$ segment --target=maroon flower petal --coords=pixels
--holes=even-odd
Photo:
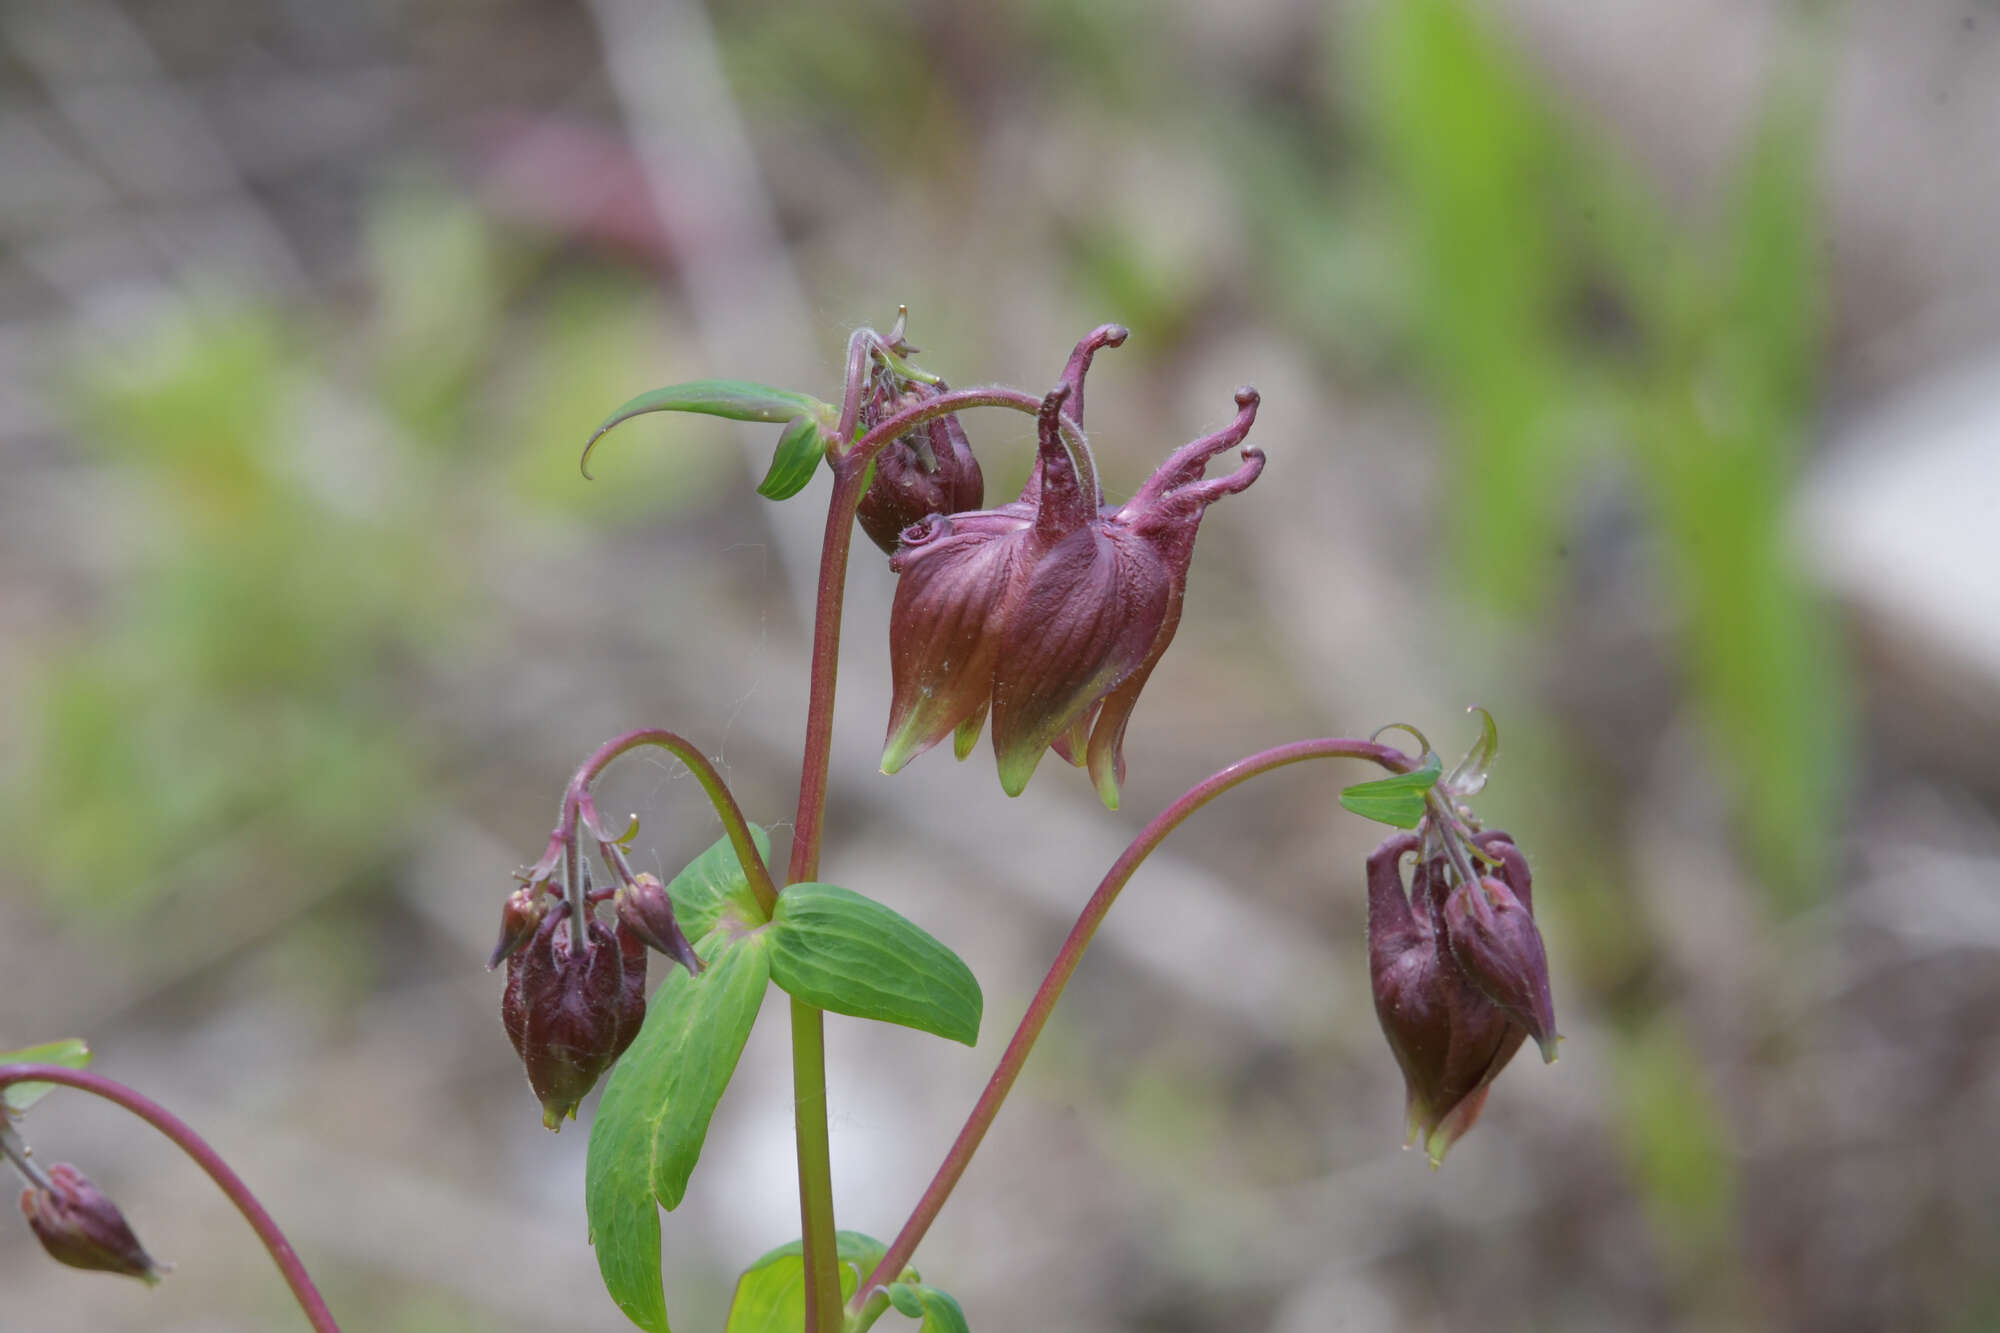
[[[1097,351],[1104,347],[1119,347],[1126,341],[1129,331],[1121,325],[1107,324],[1098,327],[1076,345],[1059,380],[1058,388],[1068,390],[1068,397],[1062,408],[1063,414],[1081,429],[1083,421],[1084,382]],[[1019,498],[1020,503],[1039,505],[1045,454],[1038,454],[1035,464]],[[1101,503],[1101,493],[1095,500]]]
[[[903,534],[905,543],[890,565],[900,575],[890,617],[892,704],[881,769],[890,774],[986,709],[1006,615],[1025,584],[1035,533],[1027,518],[1001,509],[932,520]]]
[[[1173,600],[1173,578],[1150,543],[1115,529],[1090,525],[1057,543],[1035,566],[1020,599],[1009,611],[993,676],[993,735],[1002,787],[1010,795],[1019,795],[1049,746],[1142,665]]]
[[[1557,1038],[1544,945],[1531,913],[1504,881],[1489,875],[1476,884],[1457,884],[1444,903],[1445,934],[1450,950],[1472,983],[1495,1005],[1537,1041],[1546,1062],[1555,1060]]]
[[[1167,613],[1141,666],[1107,696],[1092,731],[1086,752],[1086,761],[1092,782],[1107,810],[1118,810],[1126,770],[1122,746],[1126,728],[1139,696],[1177,630],[1183,606],[1184,579],[1174,579]]]

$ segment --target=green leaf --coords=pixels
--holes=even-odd
[[[894,911],[846,888],[822,883],[789,885],[781,894],[769,930],[772,980],[793,996],[824,1010],[912,1027],[975,1046],[984,1002],[971,970],[946,946]]]
[[[1365,818],[1403,828],[1415,828],[1424,814],[1426,794],[1440,778],[1442,761],[1433,753],[1427,756],[1423,766],[1414,771],[1348,787],[1341,791],[1339,799],[1344,808]]]
[[[0,1064],[36,1064],[55,1065],[80,1070],[89,1064],[92,1056],[86,1042],[80,1039],[65,1039],[0,1054]],[[36,1082],[12,1084],[0,1093],[0,1104],[6,1112],[22,1113],[55,1088],[53,1084]]]
[[[749,927],[761,924],[766,919],[726,833],[692,861],[666,886],[679,924],[691,939],[700,939],[730,918]],[[752,841],[768,864],[771,852],[768,832],[753,823],[750,827]]]
[[[765,477],[757,488],[759,494],[771,500],[781,501],[795,495],[809,483],[826,451],[827,441],[818,421],[811,415],[800,415],[790,422],[780,439]]]
[[[587,459],[599,439],[614,427],[636,416],[659,411],[689,412],[744,421],[783,423],[801,415],[814,416],[833,411],[829,406],[810,396],[749,381],[723,380],[702,380],[671,385],[636,396],[618,408],[599,425],[586,444],[581,461],[587,477]]]
[[[796,1241],[768,1252],[749,1267],[740,1278],[724,1333],[796,1333],[803,1327],[805,1308],[805,1278],[802,1242]],[[850,1297],[862,1278],[874,1269],[887,1252],[887,1245],[863,1233],[841,1230],[836,1237],[842,1298]]]
[[[652,1333],[669,1333],[660,1268],[659,1206],[677,1207],[698,1159],[713,1112],[732,1075],[769,983],[767,950],[761,937],[717,930],[695,947],[708,965],[698,977],[676,967],[654,995],[641,1034],[616,1065],[592,1126],[586,1166],[586,1209],[602,1277],[611,1296],[634,1323]]]
[[[923,1319],[919,1333],[969,1333],[969,1327],[961,1307],[952,1296],[936,1288],[920,1284],[898,1282],[890,1285],[887,1290],[890,1301],[896,1310],[910,1317]]]

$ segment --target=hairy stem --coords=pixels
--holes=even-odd
[[[72,1087],[114,1103],[148,1123],[196,1161],[238,1209],[266,1247],[314,1329],[321,1333],[340,1333],[337,1325],[297,1254],[265,1208],[236,1173],[211,1146],[181,1120],[136,1090],[99,1075],[56,1065],[18,1064],[0,1066],[0,1090],[20,1082],[46,1082]]]
[[[1275,769],[1306,760],[1328,758],[1366,760],[1398,774],[1414,767],[1413,761],[1399,750],[1376,742],[1342,738],[1293,741],[1237,761],[1195,785],[1159,813],[1137,835],[1104,876],[1063,943],[981,1095],[930,1184],[877,1268],[858,1287],[852,1300],[857,1311],[873,1290],[895,1279],[908,1262],[962,1176],[1007,1097],[1056,1004],[1101,923],[1133,873],[1175,828],[1207,803],[1237,785]]]

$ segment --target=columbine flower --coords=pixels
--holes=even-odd
[[[1079,344],[1057,387],[1042,403],[1037,464],[1020,498],[996,509],[929,518],[904,530],[891,567],[900,577],[889,623],[894,694],[882,767],[892,773],[954,731],[959,757],[968,754],[990,709],[1001,784],[1018,796],[1049,747],[1074,763],[1086,763],[1103,802],[1115,810],[1124,771],[1121,740],[1137,697],[1177,628],[1197,529],[1208,504],[1251,485],[1264,467],[1262,452],[1245,447],[1242,466],[1217,480],[1203,478],[1208,461],[1243,442],[1259,403],[1255,390],[1239,389],[1232,424],[1177,450],[1127,504],[1105,507],[1094,478],[1080,476],[1062,430],[1080,428],[1083,381],[1095,350],[1123,342],[1125,329],[1105,325]]]
[[[148,1255],[118,1209],[98,1188],[69,1163],[56,1163],[47,1170],[48,1185],[31,1185],[22,1192],[20,1208],[46,1252],[60,1263],[81,1269],[109,1272],[137,1277],[151,1285],[159,1281],[164,1268]]]
[[[1476,1121],[1494,1079],[1532,1033],[1552,1060],[1555,1038],[1544,955],[1528,909],[1530,892],[1525,859],[1504,833],[1480,834],[1473,843],[1502,865],[1475,885],[1451,884],[1448,857],[1419,857],[1407,897],[1402,882],[1401,859],[1424,848],[1424,838],[1413,833],[1391,836],[1368,860],[1368,931],[1372,988],[1378,1019],[1405,1078],[1409,1139],[1422,1145],[1434,1166]]]
[[[637,1035],[645,1016],[646,946],[622,923],[615,933],[599,921],[589,921],[580,944],[575,939],[568,904],[558,904],[544,916],[530,940],[507,956],[507,977],[502,1002],[502,1019],[544,1110],[544,1125],[558,1131],[564,1118],[573,1118],[580,1101]]]

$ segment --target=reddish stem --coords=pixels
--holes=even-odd
[[[237,1174],[212,1147],[181,1120],[136,1090],[99,1075],[58,1065],[33,1064],[0,1065],[0,1090],[20,1082],[43,1082],[68,1086],[97,1096],[118,1105],[151,1125],[195,1161],[240,1211],[270,1253],[313,1328],[320,1333],[339,1333],[339,1328],[297,1254],[272,1217]]]
[[[881,1261],[856,1290],[849,1306],[858,1311],[871,1291],[896,1280],[955,1188],[1007,1097],[1056,1004],[1103,919],[1134,872],[1174,829],[1216,796],[1263,773],[1301,761],[1324,758],[1358,759],[1374,762],[1394,773],[1408,772],[1416,765],[1404,752],[1376,742],[1341,738],[1292,741],[1238,761],[1196,784],[1152,819],[1119,856],[1085,905],[1042,982],[986,1086],[923,1196]]]
[[[532,875],[552,870],[556,857],[573,844],[577,823],[587,812],[594,816],[594,806],[589,795],[589,786],[612,762],[635,749],[650,746],[668,750],[687,767],[704,789],[721,820],[755,897],[767,915],[775,908],[777,889],[750,833],[749,826],[729,787],[699,747],[679,734],[662,728],[637,729],[606,741],[582,763],[566,789],[557,827],[551,836],[548,851]],[[593,836],[603,832],[592,827]]]
[[[891,441],[929,420],[972,406],[1004,406],[1034,414],[1042,400],[1021,391],[996,387],[951,391],[917,403],[885,419],[847,447],[836,444],[831,454],[835,483],[829,506],[817,584],[805,744],[787,884],[813,881],[818,875],[828,783],[844,592],[856,512],[868,479],[868,464]],[[830,1333],[840,1327],[841,1313],[825,1091],[824,1019],[822,1012],[795,999],[791,1004],[797,1147],[808,1333]],[[842,423],[851,431],[866,378],[857,374],[859,341],[852,345]]]
[[[812,647],[806,736],[793,844],[787,874],[787,884],[811,881],[817,876],[827,793],[844,592],[856,512],[866,476],[865,460],[836,467],[833,493],[829,506],[818,579]]]

